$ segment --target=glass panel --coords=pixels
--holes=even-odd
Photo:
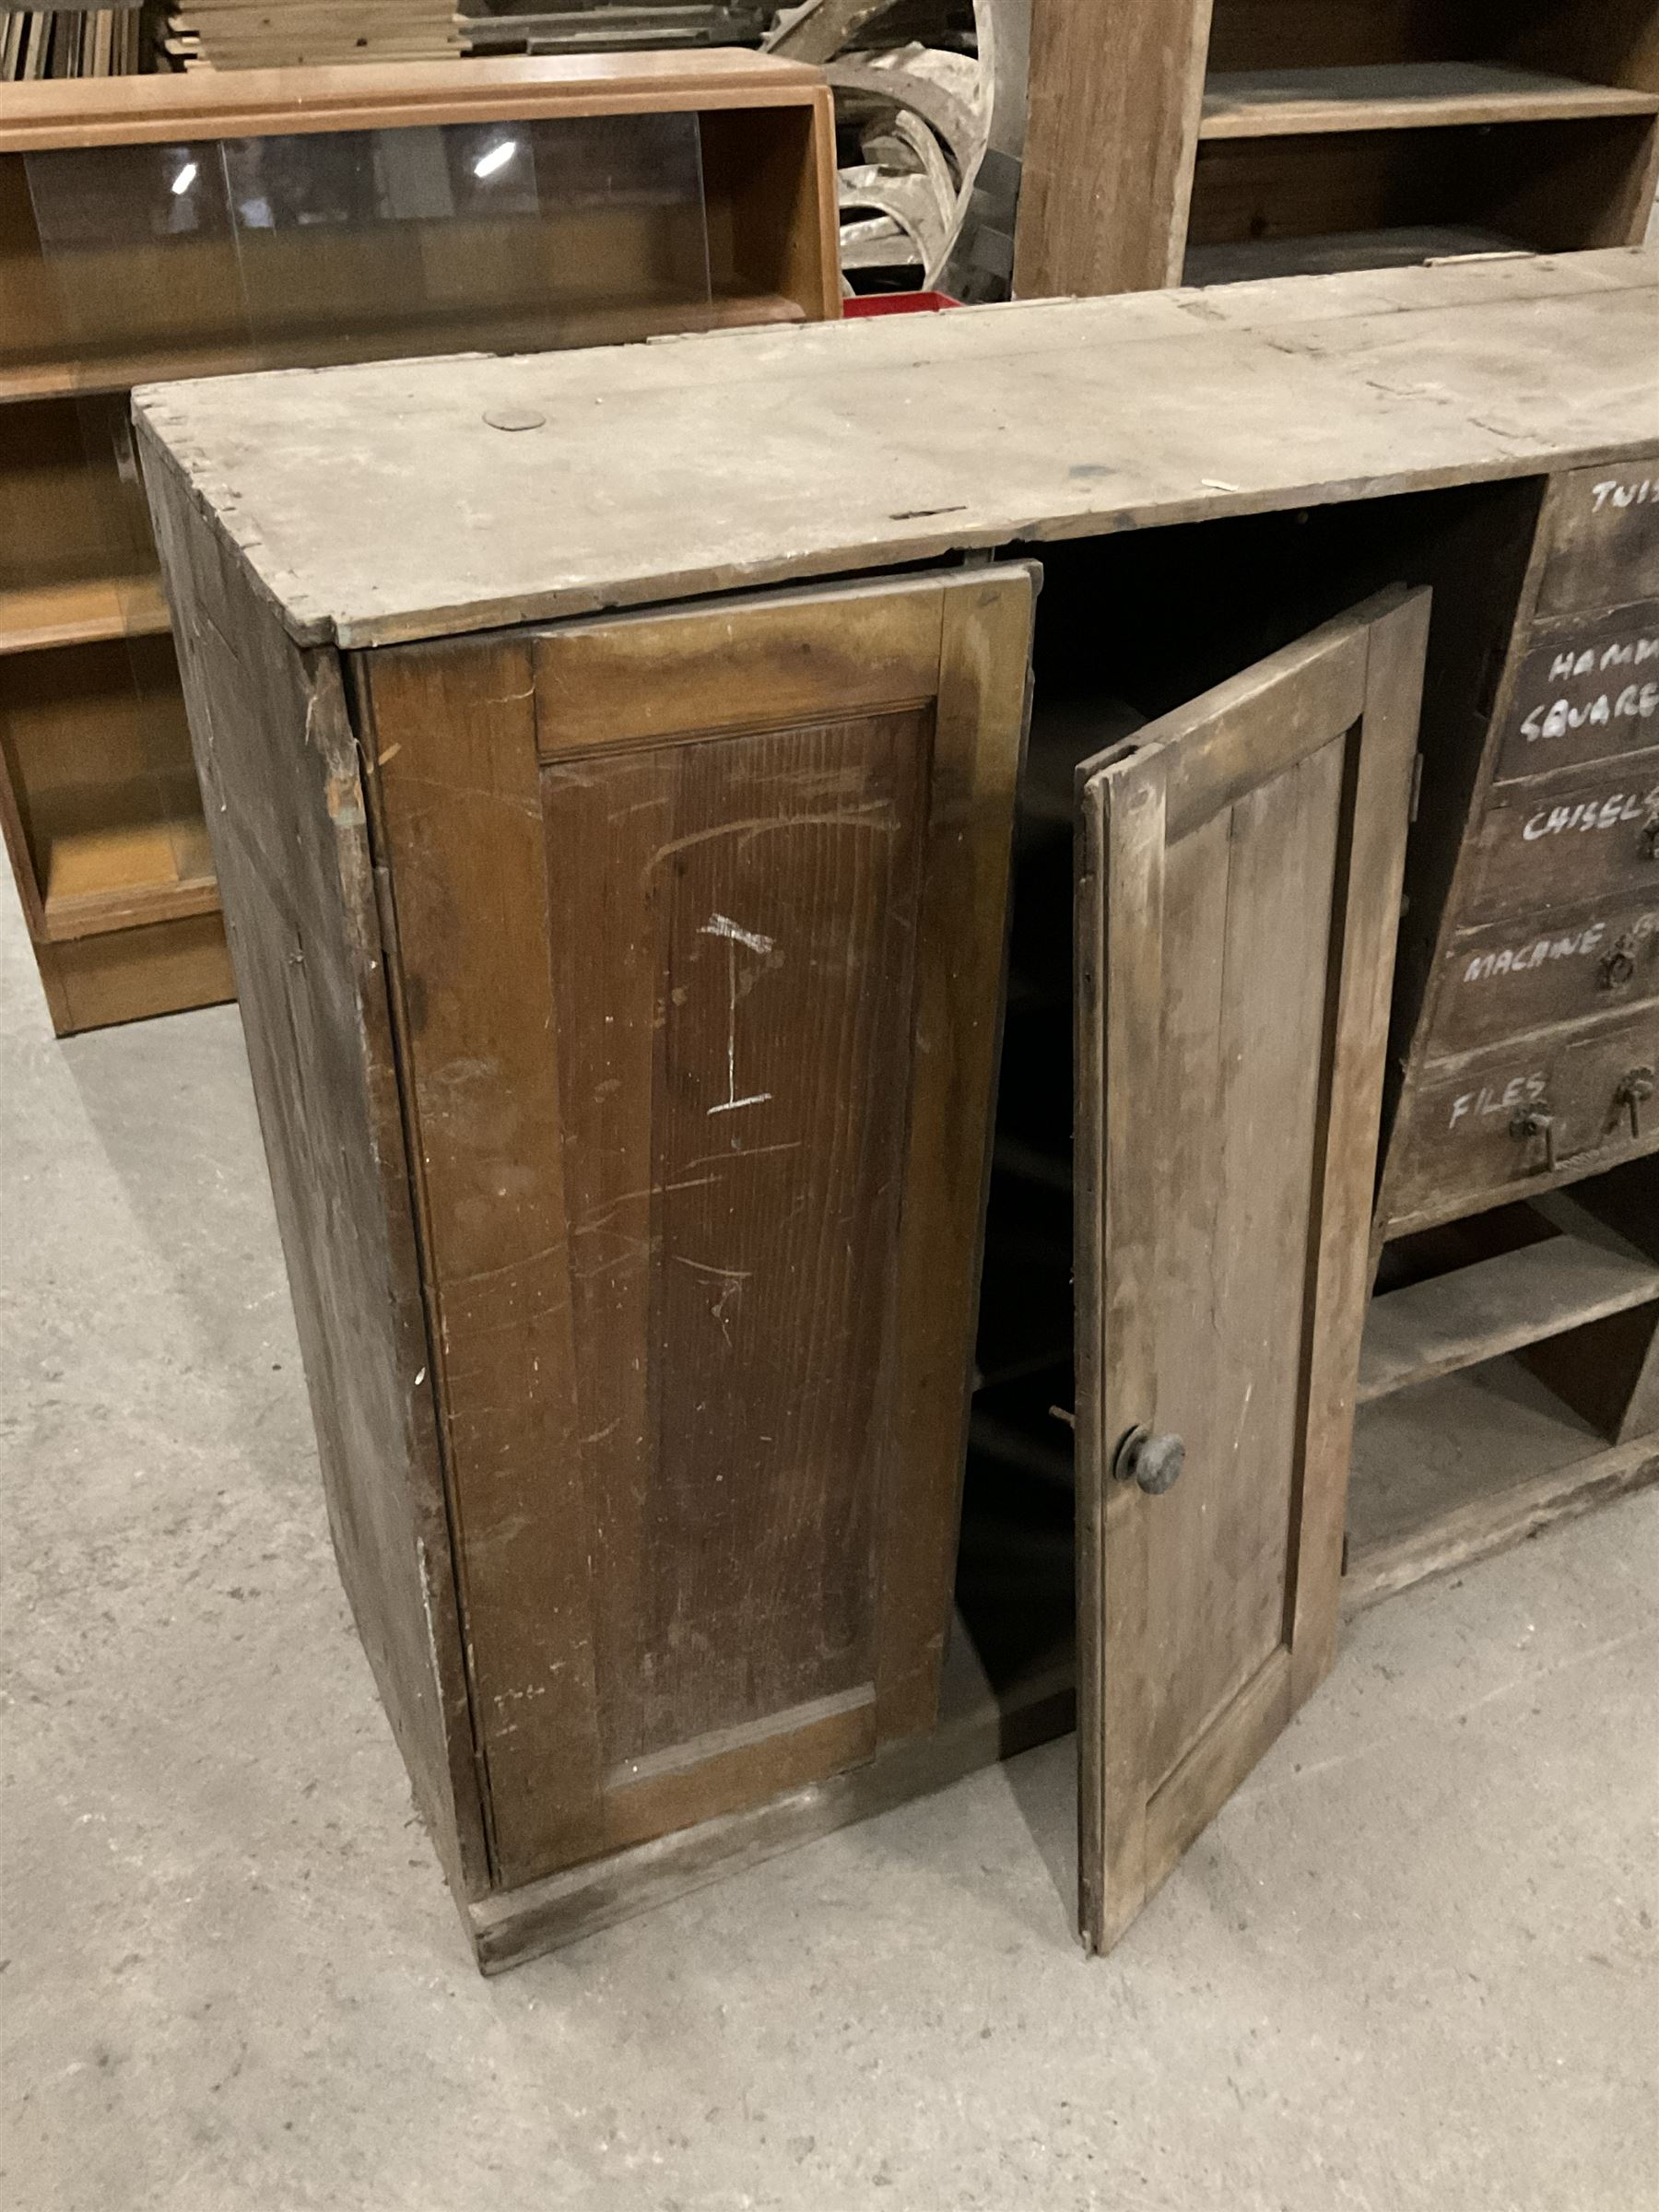
[[[210,368],[218,356],[245,354],[248,333],[220,148],[207,143],[128,146],[52,151],[25,157],[29,183],[42,253],[56,295],[63,343],[75,358],[125,378],[185,370],[196,355]]]
[[[136,626],[154,630],[164,618],[156,574],[157,563],[137,471],[124,397],[114,395],[85,401],[57,399],[0,406],[0,650],[29,650],[60,642],[121,635]]]
[[[163,678],[171,665],[171,639],[121,640],[0,656],[0,734],[40,893],[49,911],[147,888],[167,889],[202,868],[194,830],[202,808],[178,741],[183,726],[182,706],[170,704]]]
[[[618,308],[636,311],[707,301],[711,288],[697,117],[681,115],[504,123],[229,142],[225,150],[230,203],[241,252],[250,321],[262,359],[271,365],[468,347],[518,349],[568,343],[587,334],[575,319]]]
[[[132,639],[129,650],[134,686],[137,697],[145,755],[152,781],[159,825],[167,841],[174,876],[182,884],[211,880],[214,872],[202,797],[194,764],[188,724],[171,636],[164,634]]]
[[[252,365],[279,366],[468,347],[527,349],[659,329],[712,296],[698,116],[679,114],[561,119],[53,151],[0,168],[0,293],[6,308],[0,362],[70,359],[139,376]]]
[[[16,368],[61,358],[65,350],[57,293],[42,258],[24,158],[19,155],[0,156],[0,368]]]

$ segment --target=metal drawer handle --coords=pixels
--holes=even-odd
[[[1510,1133],[1512,1138],[1523,1143],[1542,1135],[1545,1140],[1547,1171],[1553,1174],[1557,1170],[1556,1120],[1552,1112],[1541,1105],[1530,1108],[1516,1114],[1510,1124]]]
[[[1632,934],[1627,933],[1618,937],[1599,964],[1598,980],[1599,987],[1611,991],[1625,987],[1633,980],[1636,972],[1637,940]]]
[[[1627,1072],[1615,1092],[1615,1103],[1627,1109],[1631,1138],[1635,1140],[1641,1136],[1641,1107],[1653,1097],[1655,1087],[1655,1069],[1650,1065],[1639,1065]]]
[[[1184,1468],[1186,1446],[1178,1435],[1154,1433],[1148,1427],[1136,1427],[1123,1440],[1113,1459],[1113,1477],[1121,1482],[1135,1482],[1144,1493],[1160,1496],[1172,1488]]]

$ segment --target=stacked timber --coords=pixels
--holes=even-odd
[[[465,50],[452,0],[172,0],[163,40],[163,51],[173,66],[240,69],[453,58]]]

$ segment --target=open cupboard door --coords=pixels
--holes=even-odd
[[[1079,768],[1076,1222],[1080,1920],[1088,1948],[1108,1949],[1326,1672],[1333,1657],[1389,999],[1429,613],[1429,593],[1396,590],[1354,611]]]

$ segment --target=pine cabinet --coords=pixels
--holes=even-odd
[[[918,329],[819,329],[594,356],[441,362],[152,388],[137,416],[344,1582],[481,1964],[492,1970],[1077,1724],[1083,1938],[1111,1946],[1330,1668],[1345,1606],[1659,1472],[1659,1121],[1644,1088],[1659,994],[1638,908],[1653,762],[1641,710],[1646,384],[1659,288],[1638,256],[1605,255],[1247,287],[1205,313],[1172,297],[975,311]],[[1418,1463],[1389,1422],[1479,1362],[1525,1357],[1556,1396],[1566,1458],[1516,1467],[1498,1430],[1468,1451],[1490,1494],[1409,1528]],[[1569,901],[1607,852],[1586,910],[1539,923],[1510,902],[1517,880]],[[1488,1000],[1505,944],[1558,928],[1576,949],[1509,965]],[[1586,1166],[1575,1132],[1618,1096],[1621,1134]],[[1505,1021],[1532,1021],[1560,1047],[1543,1079]]]

